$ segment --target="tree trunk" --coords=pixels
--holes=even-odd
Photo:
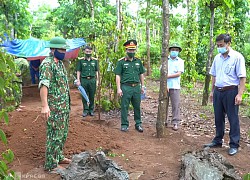
[[[156,125],[157,137],[160,138],[165,136],[165,121],[167,117],[168,103],[168,98],[167,85],[166,80],[167,82],[168,66],[168,53],[169,41],[170,33],[169,14],[169,0],[163,0],[162,2],[163,16],[163,28],[162,47],[161,67],[160,87],[159,100],[157,119]]]
[[[208,102],[209,94],[209,86],[211,77],[209,73],[212,61],[213,52],[214,48],[213,37],[214,21],[214,19],[215,11],[214,13],[215,6],[213,1],[210,1],[210,3],[209,7],[211,12],[210,21],[210,49],[208,55],[208,59],[206,65],[206,71],[205,84],[203,92],[202,106],[206,106]]]
[[[89,0],[91,12],[91,19],[94,23],[94,8],[93,1],[91,0]]]
[[[150,0],[147,0],[147,11],[146,15],[147,13],[146,26],[146,34],[147,50],[147,58],[146,63],[147,61],[146,65],[147,71],[147,76],[150,76],[151,75],[150,56],[150,20],[149,16],[150,12]]]
[[[122,11],[121,6],[121,2],[120,0],[116,0],[117,17],[117,26],[118,32],[119,32],[115,40],[116,41],[115,43],[114,52],[117,52],[119,41],[120,37],[119,37],[120,35],[119,34],[122,34],[122,24],[121,9]]]

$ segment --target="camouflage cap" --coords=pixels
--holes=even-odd
[[[68,49],[70,48],[67,44],[65,39],[61,37],[56,37],[52,38],[49,42],[49,44],[45,47],[47,48],[51,48],[64,49]]]
[[[179,48],[179,52],[183,51],[182,50],[181,46],[177,43],[174,43],[170,45],[169,48],[169,52],[171,48]]]

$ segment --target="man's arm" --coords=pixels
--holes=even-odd
[[[216,77],[212,76],[212,81],[211,86],[212,84],[210,95],[210,102],[213,102],[213,96],[215,85],[215,78]]]
[[[140,74],[140,77],[141,87],[145,87],[144,84],[144,74]]]
[[[235,98],[235,105],[237,105],[241,104],[242,100],[242,95],[245,89],[246,78],[245,77],[241,77],[240,79],[240,83],[238,93],[236,97]]]
[[[180,71],[176,72],[178,73],[171,74],[167,76],[168,80],[170,78],[175,78],[181,76],[182,72]]]
[[[240,80],[240,82],[238,94],[242,96],[242,94],[243,94],[245,89],[246,77],[241,77]]]
[[[211,92],[214,92],[215,84],[215,78],[216,77],[212,76],[212,83]]]
[[[79,71],[77,71],[77,81],[76,85],[79,86],[80,86],[80,76],[81,72]]]
[[[44,118],[47,119],[48,119],[48,118],[50,115],[50,110],[48,104],[48,96],[47,98],[48,94],[48,88],[46,86],[42,85],[42,87],[40,89],[40,96],[42,105],[42,109],[41,112]]]
[[[120,96],[124,95],[123,94],[121,88],[120,82],[121,78],[120,75],[116,75],[116,80],[117,90],[117,94]]]

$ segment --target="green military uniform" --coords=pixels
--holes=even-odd
[[[87,113],[93,113],[94,109],[94,101],[96,90],[96,72],[99,71],[98,60],[94,58],[90,57],[90,60],[88,60],[84,58],[83,59],[79,59],[76,70],[80,72],[81,73],[80,75],[81,79],[80,79],[82,87],[84,88],[89,98],[89,105],[88,105],[86,100],[82,96],[82,101],[84,108],[83,113],[89,114]]]
[[[121,127],[125,127],[125,128],[129,127],[129,121],[127,120],[128,110],[130,102],[131,102],[134,108],[134,119],[136,124],[135,125],[136,127],[140,126],[142,122],[141,119],[141,112],[140,108],[141,98],[140,74],[142,74],[146,71],[140,59],[134,57],[132,61],[131,61],[124,57],[117,62],[117,65],[115,70],[115,74],[120,76],[121,78],[121,87],[123,94],[121,98]]]
[[[70,98],[68,81],[67,76],[67,72],[62,61],[55,62],[54,57],[51,53],[50,56],[43,60],[40,67],[40,76],[39,89],[42,86],[46,86],[48,89],[48,95],[47,97],[48,101],[48,105],[50,109],[50,115],[47,121],[47,136],[45,160],[45,166],[44,166],[46,170],[50,170],[57,167],[58,163],[64,159],[63,153],[63,149],[68,133],[69,120],[70,106]]]
[[[17,108],[21,103],[22,95],[22,78],[28,71],[29,64],[27,60],[25,58],[19,57],[15,59],[14,60],[14,61],[17,67],[16,70],[16,74],[20,74],[20,76],[16,77],[17,78],[13,81],[14,83],[14,87],[13,94],[15,99],[16,105]]]

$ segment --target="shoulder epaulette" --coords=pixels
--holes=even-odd
[[[81,60],[84,60],[86,58],[84,57],[81,57],[77,59]]]
[[[126,57],[123,57],[118,60],[118,61],[122,60]]]
[[[94,60],[99,60],[97,58],[93,57],[91,58]]]

